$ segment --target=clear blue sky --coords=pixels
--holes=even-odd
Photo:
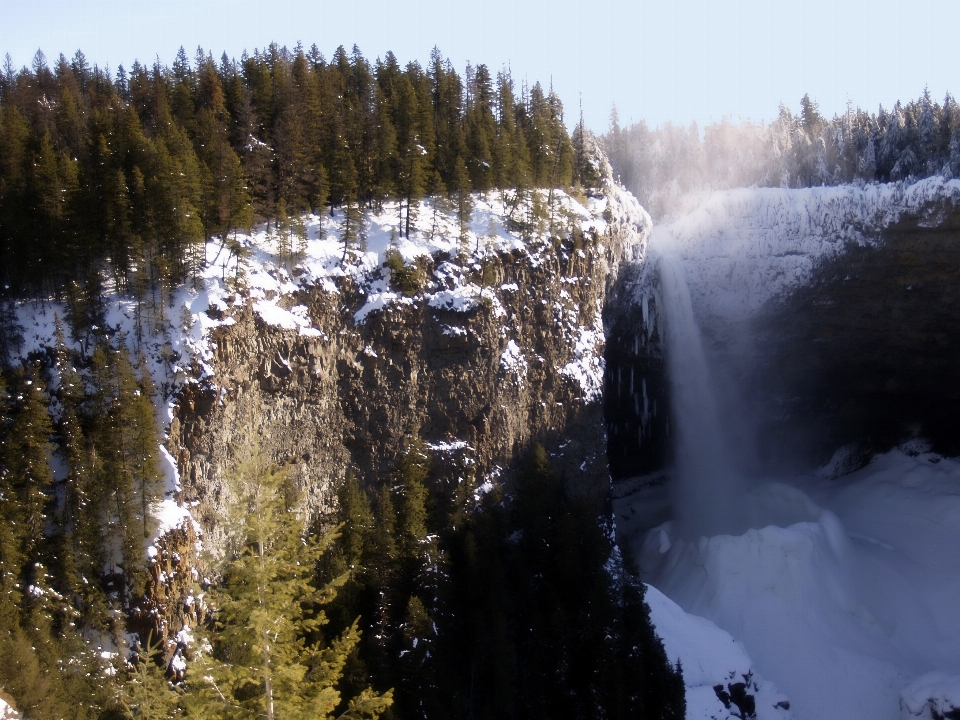
[[[182,44],[192,59],[196,46],[238,57],[244,49],[263,48],[272,41],[289,46],[316,43],[328,58],[340,43],[349,50],[355,43],[371,61],[392,49],[402,64],[415,59],[425,64],[435,44],[462,71],[467,62],[486,64],[495,71],[509,64],[516,80],[551,82],[565,104],[568,124],[576,121],[581,96],[586,124],[599,132],[607,128],[612,104],[616,102],[623,126],[644,118],[649,124],[707,122],[726,116],[773,120],[782,101],[796,112],[803,93],[810,93],[827,116],[843,112],[847,101],[875,112],[878,105],[916,98],[927,84],[938,101],[949,91],[960,94],[960,60],[956,39],[960,26],[960,2],[949,0],[789,0],[693,0],[673,2],[486,0],[463,2],[429,0],[303,1],[146,0],[121,2],[110,0],[0,0],[0,54],[9,53],[17,67],[29,65],[38,47],[50,60],[81,48],[91,63],[130,66],[135,58],[150,64],[157,56],[168,65]]]

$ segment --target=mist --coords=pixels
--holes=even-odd
[[[907,180],[933,176],[960,177],[960,110],[949,92],[939,103],[925,90],[919,99],[903,105],[897,100],[889,110],[881,106],[875,114],[849,105],[845,113],[828,120],[821,115],[817,104],[805,94],[795,112],[781,104],[778,118],[770,124],[728,119],[699,128],[695,123],[685,127],[667,123],[653,130],[643,121],[621,129],[615,108],[609,130],[603,139],[615,177],[636,196],[657,222],[684,210],[689,195],[705,191],[754,186],[792,188]]]

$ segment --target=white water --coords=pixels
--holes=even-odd
[[[715,535],[728,528],[735,509],[734,501],[740,490],[740,484],[720,427],[716,397],[698,326],[694,317],[690,294],[680,263],[670,251],[670,237],[654,231],[651,247],[659,263],[662,300],[664,307],[668,370],[671,392],[671,401],[676,439],[677,477],[674,493],[674,505],[678,522],[685,536]]]
[[[673,520],[633,538],[632,545],[644,577],[687,612],[708,618],[743,643],[757,671],[788,695],[795,720],[892,720],[930,718],[960,704],[960,462],[924,452],[922,445],[888,453],[856,473],[834,480],[812,476],[776,479],[747,492],[735,470],[739,449],[728,442],[719,418],[716,393],[691,302],[683,265],[671,253],[674,239],[662,230],[654,231],[650,251],[659,264],[677,460]]]

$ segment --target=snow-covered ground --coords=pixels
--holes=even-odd
[[[796,720],[890,720],[960,716],[960,460],[931,455],[919,440],[878,457],[857,472],[837,477],[844,449],[822,472],[802,477],[766,479],[743,495],[732,489],[720,532],[710,537],[694,537],[663,517],[670,513],[667,486],[645,486],[615,504],[619,536],[631,544],[644,578],[694,619],[665,611],[662,597],[652,591],[647,597],[669,653],[717,670],[687,678],[689,720],[721,716],[705,688],[722,672],[742,673],[747,666],[786,695]],[[746,189],[713,193],[690,199],[688,212],[654,228],[651,249],[679,260],[699,324],[746,321],[765,301],[807,280],[818,261],[837,255],[850,243],[876,243],[879,231],[907,213],[920,214],[922,222],[936,223],[944,205],[960,204],[960,182],[931,178],[915,184],[794,190]],[[693,632],[709,620],[742,645],[732,644],[711,631]],[[710,477],[696,477],[687,489],[710,485]],[[667,340],[700,335],[667,332]]]
[[[732,636],[707,619],[686,612],[655,587],[647,585],[645,599],[650,609],[650,616],[658,635],[662,639],[668,659],[674,665],[680,663],[686,689],[687,717],[691,720],[726,720],[745,716],[752,712],[758,720],[787,720],[791,719],[789,699],[777,691],[774,684],[764,680],[756,671],[742,643],[735,641]]]
[[[910,717],[932,718],[960,704],[960,460],[897,450],[881,456],[859,471],[832,481],[815,475],[758,486],[746,496],[742,532],[690,541],[675,535],[672,521],[633,537],[633,549],[646,579],[689,613],[708,618],[743,643],[759,675],[772,680],[788,697],[796,720],[893,720]],[[735,652],[725,665],[743,665]]]

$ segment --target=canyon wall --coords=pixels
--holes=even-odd
[[[421,283],[383,304],[376,291],[398,286],[396,272],[382,266],[360,281],[349,275],[320,283],[299,285],[295,291],[271,299],[284,309],[305,306],[309,329],[280,327],[265,320],[250,298],[223,312],[212,305],[205,313],[222,322],[226,311],[232,322],[213,329],[207,378],[187,385],[178,400],[167,443],[181,476],[183,500],[204,529],[208,547],[216,547],[228,485],[225,481],[241,448],[257,438],[274,462],[288,466],[315,514],[334,508],[336,487],[351,472],[370,485],[389,479],[408,435],[418,433],[451,477],[485,488],[510,478],[531,442],[543,442],[572,492],[592,498],[600,509],[607,500],[609,480],[603,398],[605,344],[602,314],[622,268],[642,263],[650,220],[632,197],[615,187],[589,201],[596,222],[587,230],[530,238],[521,246],[491,254],[483,265],[463,266],[448,255],[435,254],[416,261]]]

